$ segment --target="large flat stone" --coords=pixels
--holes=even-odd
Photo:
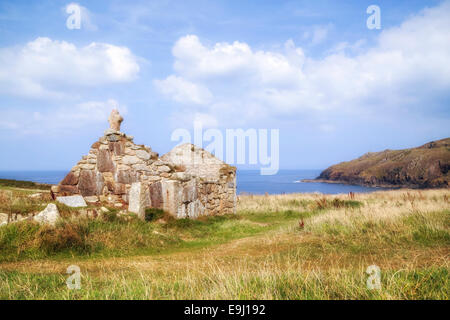
[[[187,203],[195,201],[197,198],[197,191],[195,185],[191,185],[193,186],[187,186],[183,189],[182,196],[182,201],[183,203]]]
[[[61,180],[61,185],[71,185],[73,186],[78,184],[79,179],[79,173],[71,172],[70,171],[62,181]]]
[[[79,190],[77,186],[61,185],[62,186],[58,186],[58,191],[56,192],[72,194],[76,194],[80,191]]]
[[[132,170],[119,170],[117,174],[117,183],[130,184],[138,181],[138,178],[136,172]]]
[[[123,157],[122,162],[122,163],[127,165],[131,165],[139,163],[141,163],[141,161],[138,157],[134,156],[131,156],[127,155]]]
[[[44,210],[34,217],[34,220],[42,224],[48,224],[54,226],[56,222],[60,217],[60,215],[56,205],[52,203],[50,203],[46,208],[45,210]]]
[[[113,191],[115,195],[119,195],[126,194],[126,186],[123,184],[119,183],[115,183],[114,185],[114,189]]]
[[[128,211],[137,214],[140,219],[145,220],[145,210],[149,205],[149,201],[148,195],[145,184],[138,182],[132,184],[129,193],[129,206]]]
[[[56,199],[57,201],[66,205],[70,207],[86,207],[87,205],[83,197],[79,195],[74,195],[76,196],[57,197]]]
[[[179,209],[182,203],[182,189],[180,185],[179,181],[173,180],[167,180],[162,182],[163,207],[163,209],[171,214],[176,217],[180,217],[179,213]]]
[[[82,196],[91,196],[100,194],[102,192],[104,184],[104,180],[102,175],[93,171],[86,171],[82,170],[80,174],[78,188]]]
[[[99,152],[97,158],[97,167],[99,172],[114,172],[115,168],[114,169],[114,164],[111,157],[111,152],[108,150],[99,150]]]
[[[147,151],[143,150],[137,150],[136,152],[136,156],[144,160],[148,160],[150,159],[150,155]]]
[[[109,142],[109,149],[111,153],[117,156],[122,156],[124,153],[125,147],[123,142],[121,141],[117,142]]]
[[[154,208],[158,208],[162,209],[163,207],[163,202],[162,187],[161,182],[157,182],[150,185],[149,188],[151,202],[151,206]]]

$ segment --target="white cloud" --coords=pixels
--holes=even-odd
[[[0,93],[32,97],[59,97],[64,96],[64,88],[77,86],[90,87],[119,82],[127,82],[136,79],[139,69],[138,60],[128,48],[102,43],[93,43],[79,48],[73,44],[63,41],[52,40],[43,36],[20,47],[0,48]]]
[[[168,77],[164,89],[157,87],[161,92],[179,92],[180,83],[188,83],[193,87],[207,88],[213,98],[201,109],[193,104],[189,110],[192,114],[200,111],[218,117],[222,125],[239,121],[249,122],[261,118],[270,119],[296,116],[345,115],[377,114],[387,117],[393,112],[406,109],[412,112],[425,113],[427,108],[442,108],[442,101],[450,100],[450,39],[447,34],[450,29],[450,2],[446,1],[438,7],[426,9],[407,20],[399,26],[382,31],[376,42],[371,44],[361,40],[353,45],[343,44],[321,59],[306,58],[302,48],[296,47],[292,40],[287,41],[282,52],[254,50],[246,43],[236,41],[232,43],[218,43],[210,47],[203,44],[196,35],[190,35],[180,38],[173,47],[174,65],[175,74]],[[170,95],[174,101],[198,100],[196,90],[184,90],[182,95]],[[354,49],[351,55],[346,54],[347,48]],[[362,43],[369,49],[361,49]],[[169,78],[178,81],[169,82]]]
[[[189,35],[179,39],[176,43],[172,51],[175,58],[174,69],[182,76],[188,79],[195,80],[206,80],[217,79],[237,81],[240,82],[242,76],[247,80],[252,80],[261,84],[266,84],[285,85],[298,78],[297,70],[293,69],[290,61],[288,57],[280,53],[272,52],[258,51],[254,52],[248,44],[236,41],[232,44],[226,43],[218,43],[211,48],[205,47],[196,35]],[[301,65],[302,61],[303,51],[299,48],[294,48],[295,60],[296,58]]]
[[[155,80],[154,83],[160,92],[170,97],[174,100],[181,103],[191,103],[195,104],[202,105],[206,104],[210,102],[212,98],[212,94],[208,89],[203,86],[184,80],[183,78],[172,75],[163,80]]]
[[[44,112],[40,111],[28,112],[19,110],[7,109],[0,110],[0,130],[13,130],[17,133],[24,134],[48,134],[70,132],[74,130],[101,123],[105,123],[106,128],[106,121],[112,109],[117,108],[123,115],[127,113],[127,107],[119,104],[115,99],[109,99],[105,101],[89,101],[71,106],[67,106],[49,110]]]

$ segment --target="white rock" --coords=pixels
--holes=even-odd
[[[147,180],[150,182],[160,181],[161,179],[161,177],[154,175],[156,176],[147,176]]]
[[[34,217],[34,220],[42,224],[49,224],[53,226],[54,226],[56,222],[60,217],[60,215],[56,205],[52,203],[50,203],[46,208],[46,209]]]
[[[28,196],[31,198],[38,198],[43,194],[39,193],[35,193]]]
[[[86,207],[87,205],[84,199],[81,195],[76,195],[74,196],[69,196],[61,197],[57,197],[57,201],[66,205],[70,207]]]
[[[149,196],[145,191],[145,188],[143,184],[138,182],[132,184],[129,193],[129,204],[128,211],[137,214],[141,219],[145,219],[145,210],[148,205],[150,201]]]
[[[125,156],[124,156],[122,160],[123,164],[132,165],[132,164],[136,164],[141,162],[141,160],[135,156],[131,156],[127,155]]]
[[[0,227],[8,225],[7,224],[6,220],[5,222],[0,223]]]
[[[96,196],[86,196],[88,197],[84,197],[84,200],[87,202],[91,203],[95,203],[99,201],[99,198]]]
[[[146,166],[148,165],[140,164],[135,164],[137,165],[133,165],[132,168],[138,171],[144,171],[149,172],[151,171],[150,167]]]
[[[105,207],[101,207],[100,210],[104,213],[106,213],[110,211]]]
[[[118,171],[123,171],[130,170],[131,168],[131,167],[127,165],[119,164],[117,168]]]
[[[136,156],[144,160],[148,160],[150,159],[150,155],[147,151],[143,150],[137,150],[136,152]]]
[[[191,175],[185,172],[176,172],[172,174],[172,178],[176,180],[183,181],[188,181],[193,178],[192,177]]]
[[[8,220],[8,214],[2,213],[0,213],[0,223],[7,222]]]
[[[120,131],[110,128],[108,128],[108,129],[104,131],[104,135],[106,136],[114,134],[119,134],[120,136],[121,132]]]
[[[95,165],[93,164],[81,164],[79,167],[84,170],[91,170],[95,169]]]
[[[159,172],[169,172],[172,170],[167,166],[159,166],[158,169]]]

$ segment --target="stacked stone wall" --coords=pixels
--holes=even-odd
[[[71,170],[59,185],[53,187],[52,191],[57,195],[67,195],[80,194],[85,197],[89,198],[90,202],[103,201],[111,202],[118,206],[128,206],[128,209],[143,217],[145,209],[151,207],[163,209],[178,218],[196,218],[200,216],[235,213],[236,203],[236,169],[228,165],[202,149],[190,144],[177,147],[167,154],[161,157],[148,146],[134,144],[133,138],[115,130],[108,129],[104,136],[92,145],[88,155],[83,157]]]

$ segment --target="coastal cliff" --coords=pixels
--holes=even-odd
[[[449,187],[450,149],[450,137],[437,141],[430,142],[420,147],[400,150],[387,150],[379,152],[369,152],[357,159],[333,165],[322,172],[316,181],[353,184],[371,186],[398,187],[426,188]]]

